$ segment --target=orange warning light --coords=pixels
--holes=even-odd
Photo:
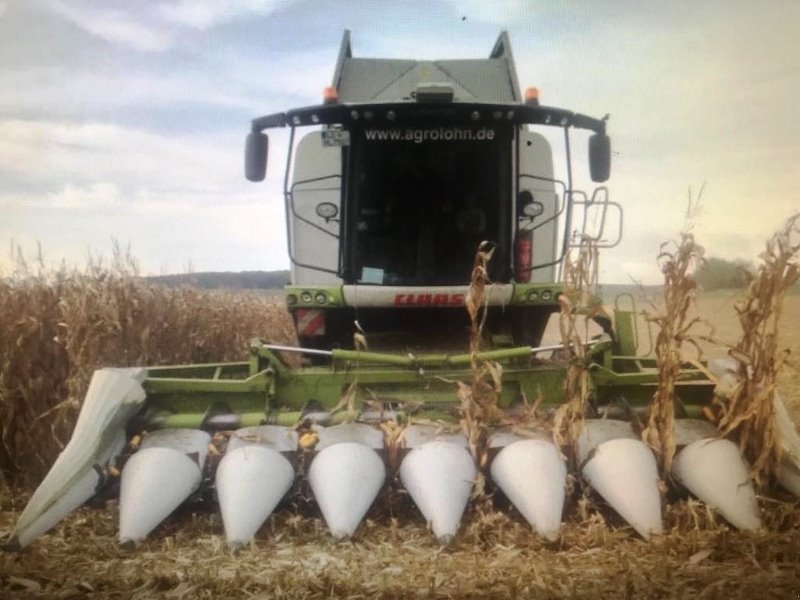
[[[539,105],[539,92],[538,88],[534,87],[529,87],[525,89],[524,99],[526,104]]]
[[[326,86],[323,90],[323,98],[324,104],[332,104],[338,102],[338,93],[335,87],[331,86]]]

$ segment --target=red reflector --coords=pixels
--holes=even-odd
[[[323,310],[311,309],[295,309],[294,314],[295,322],[298,335],[303,336],[321,336],[325,335],[325,315]]]

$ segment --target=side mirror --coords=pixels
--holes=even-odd
[[[601,183],[607,181],[610,175],[610,164],[611,158],[610,139],[606,134],[596,133],[589,137],[589,143],[588,147],[590,174],[593,182]]]
[[[268,136],[263,133],[250,132],[247,136],[246,140],[245,157],[245,175],[246,179],[252,182],[257,182],[265,180],[268,151]]]

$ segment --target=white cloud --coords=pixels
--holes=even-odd
[[[133,185],[151,184],[168,188],[180,187],[188,190],[214,192],[223,191],[229,183],[238,183],[242,168],[241,143],[238,136],[232,136],[222,145],[215,136],[167,136],[104,123],[92,122],[83,123],[24,120],[0,120],[0,169],[41,181],[111,181]]]
[[[157,272],[163,268],[182,269],[190,260],[196,269],[211,270],[248,269],[279,269],[287,266],[283,204],[280,192],[282,181],[282,157],[275,151],[267,183],[258,186],[245,181],[242,172],[242,139],[239,133],[172,137],[101,123],[85,123],[9,120],[0,121],[0,171],[16,175],[0,179],[0,239],[40,240],[48,256],[82,266],[88,250],[108,254],[112,238],[131,245],[145,272]],[[15,189],[9,181],[25,181]]]
[[[98,181],[89,184],[75,183],[65,183],[60,187],[39,193],[28,191],[16,191],[0,193],[0,206],[7,217],[22,220],[29,218],[31,211],[45,211],[52,213],[63,211],[65,215],[75,215],[88,212],[95,214],[99,212],[118,209],[122,207],[122,196],[118,186],[110,182]]]
[[[333,45],[327,48],[299,51],[283,54],[279,60],[266,60],[262,57],[241,57],[234,64],[226,65],[226,74],[232,81],[248,88],[252,94],[253,102],[261,111],[271,99],[292,96],[308,98],[311,103],[321,103],[323,88],[330,85],[334,70],[338,51],[338,45]],[[259,82],[256,89],[253,85],[253,80]],[[284,105],[283,109],[292,108]]]
[[[226,109],[243,108],[255,113],[265,104],[247,81],[237,82],[227,78],[223,81],[213,76],[200,78],[190,73],[172,73],[168,76],[137,70],[122,72],[99,69],[74,69],[69,71],[51,67],[30,67],[26,68],[0,70],[4,84],[0,94],[0,110],[7,113],[22,110],[54,114],[83,114],[94,111],[106,111],[134,107],[143,112],[159,109],[203,105]]]
[[[289,5],[297,0],[234,0],[227,2],[208,0],[178,0],[174,2],[162,2],[156,5],[142,3],[120,4],[114,7],[100,6],[87,0],[46,0],[47,5],[55,12],[87,32],[108,42],[143,52],[162,52],[173,47],[176,42],[176,27],[204,30],[254,14],[264,16]]]
[[[336,58],[336,47],[322,51],[300,51],[284,54],[279,61],[244,55],[234,61],[211,65],[197,64],[204,76],[198,76],[198,70],[174,69],[162,72],[141,67],[132,67],[122,70],[113,65],[102,64],[66,69],[50,66],[0,67],[0,113],[15,114],[85,115],[100,111],[104,113],[135,109],[143,115],[162,110],[182,110],[188,112],[197,106],[222,110],[241,109],[253,116],[289,108],[289,104],[308,104],[320,101],[323,87],[330,84]]]
[[[63,189],[46,197],[47,202],[52,208],[68,210],[90,210],[94,211],[119,206],[120,200],[120,192],[115,184],[108,182],[94,182],[87,186],[79,186],[69,183],[65,185]]]
[[[172,36],[166,28],[154,26],[138,16],[131,10],[108,8],[99,8],[95,5],[81,5],[77,3],[69,3],[58,0],[50,0],[49,5],[54,11],[82,29],[91,34],[112,43],[119,44],[139,51],[152,52],[160,52],[169,48],[172,44]]]
[[[163,19],[168,22],[190,27],[200,30],[205,30],[217,25],[251,14],[265,15],[281,9],[290,4],[294,0],[230,0],[226,2],[220,2],[216,0],[179,0],[175,2],[166,2],[159,5],[156,13]]]

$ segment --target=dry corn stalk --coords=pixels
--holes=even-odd
[[[667,475],[670,471],[675,451],[674,429],[675,411],[675,387],[681,372],[683,343],[690,343],[700,350],[692,335],[693,329],[702,322],[699,318],[689,318],[688,313],[694,304],[697,285],[692,274],[703,260],[704,248],[697,244],[692,233],[684,232],[681,236],[681,242],[673,249],[668,248],[673,242],[663,243],[658,258],[664,279],[664,310],[647,317],[649,321],[654,322],[658,328],[655,350],[659,374],[658,385],[648,408],[647,423],[642,433],[642,438],[655,452],[662,475]]]
[[[589,392],[589,377],[585,364],[586,346],[578,331],[578,312],[590,304],[593,290],[597,283],[598,261],[598,248],[595,240],[584,236],[574,259],[571,252],[566,256],[564,271],[564,291],[559,297],[559,329],[563,345],[570,357],[564,384],[564,402],[556,412],[553,424],[553,434],[555,443],[560,447],[569,447],[571,456],[575,456],[575,445],[582,429]]]
[[[499,364],[479,358],[483,328],[487,315],[486,285],[489,281],[487,267],[494,251],[494,246],[487,242],[482,242],[479,246],[474,259],[470,284],[465,301],[466,308],[470,318],[470,344],[471,378],[469,386],[461,382],[457,382],[461,414],[461,426],[468,439],[470,450],[480,466],[484,465],[487,459],[487,445],[488,425],[497,421],[502,415],[497,403],[499,394],[502,388],[502,369]]]
[[[744,297],[734,304],[741,328],[741,338],[730,354],[738,360],[739,381],[726,397],[718,399],[717,404],[720,410],[719,428],[727,435],[737,440],[742,451],[752,465],[753,478],[762,486],[767,477],[773,473],[780,459],[781,445],[777,435],[773,401],[777,375],[788,354],[779,350],[777,344],[783,302],[786,292],[800,277],[798,258],[800,251],[800,212],[789,218],[781,229],[768,241],[766,249],[760,256],[761,263],[755,274],[750,275],[748,287]]]

